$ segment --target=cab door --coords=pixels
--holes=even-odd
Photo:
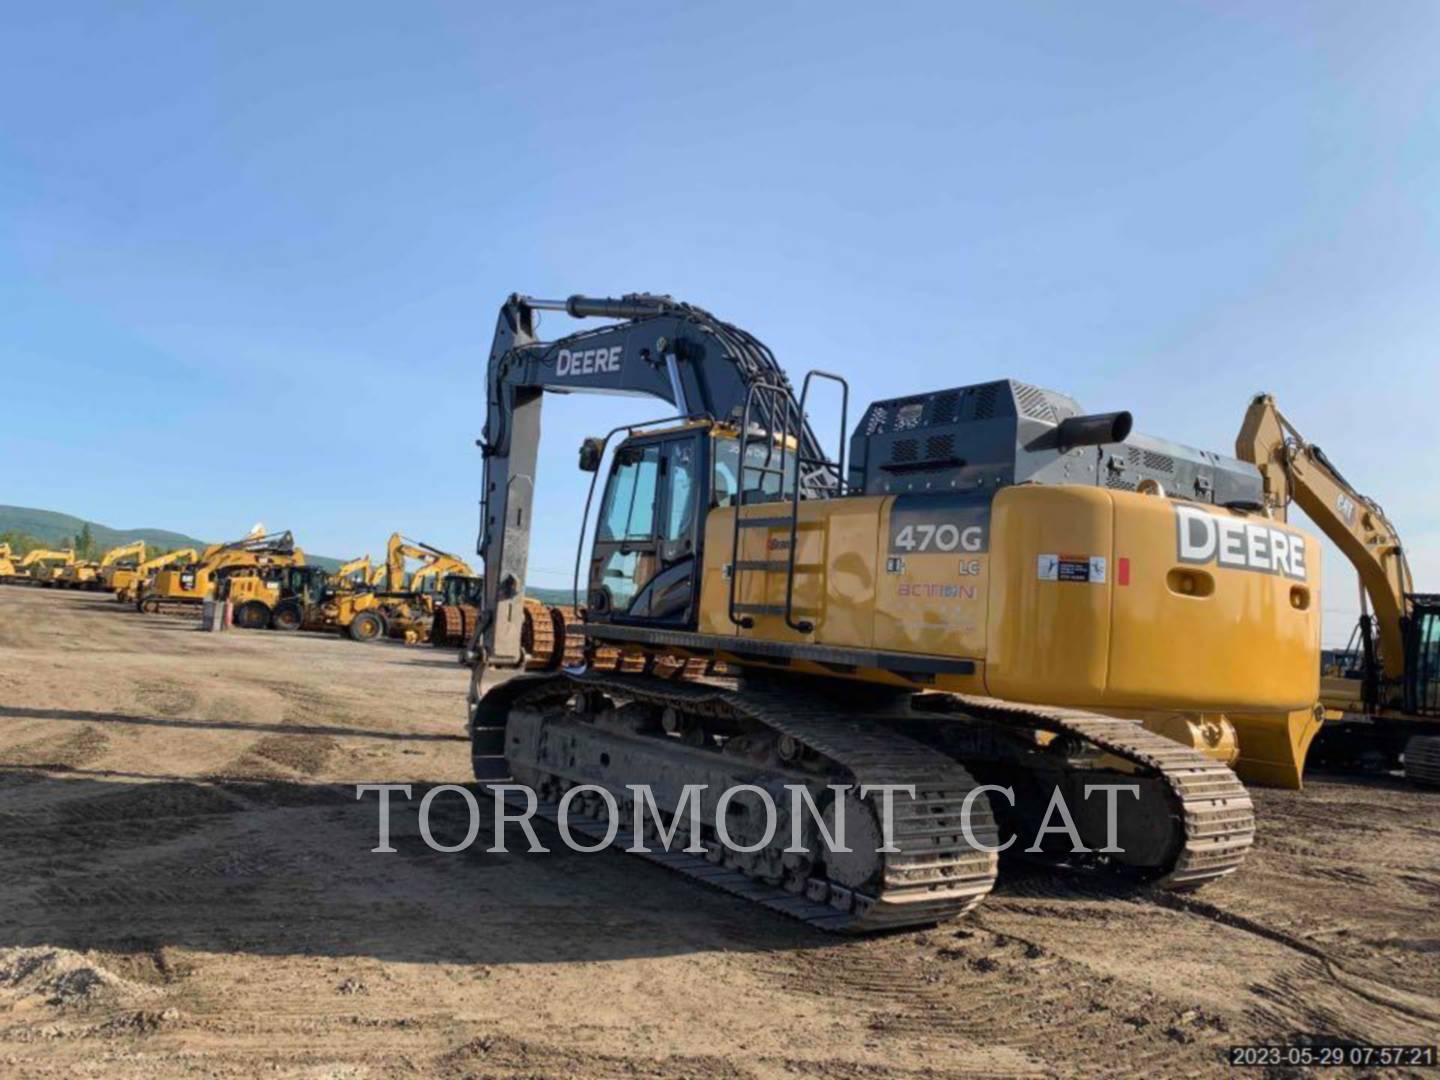
[[[706,441],[694,430],[672,436],[624,444],[615,454],[601,507],[592,553],[589,586],[590,615],[617,622],[673,626],[694,624],[700,528],[700,507],[707,505],[704,454]]]

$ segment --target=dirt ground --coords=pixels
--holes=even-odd
[[[857,941],[832,938],[622,855],[484,853],[439,855],[420,841],[415,807],[429,785],[469,780],[462,714],[466,676],[449,651],[267,633],[202,634],[187,620],[141,616],[104,596],[0,587],[0,1076],[427,1076],[944,1077],[964,1075],[1218,1074],[1226,1046],[1314,1034],[1385,1043],[1437,1042],[1440,1029],[1440,800],[1387,780],[1314,779],[1304,793],[1258,791],[1258,845],[1240,874],[1185,901],[1024,868],[1010,870],[975,916],[936,929]],[[394,854],[376,854],[375,796],[357,803],[354,784],[413,782],[415,801],[397,805]],[[462,804],[452,794],[435,804],[443,835],[463,834]]]

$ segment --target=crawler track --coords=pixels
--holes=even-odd
[[[1154,782],[1136,813],[1152,817],[1168,843],[1154,865],[1123,867],[1162,889],[1191,890],[1236,871],[1255,839],[1254,809],[1248,793],[1230,768],[1127,720],[1081,710],[1021,704],[965,695],[929,694],[916,698],[913,710],[858,716],[789,689],[705,678],[705,664],[649,665],[653,674],[630,673],[618,654],[603,670],[516,679],[489,692],[475,709],[471,726],[475,773],[482,782],[504,781],[517,772],[531,782],[538,776],[550,795],[539,804],[540,816],[557,821],[560,792],[587,777],[532,769],[532,762],[507,762],[506,724],[512,710],[563,710],[575,693],[588,691],[694,715],[739,718],[800,743],[831,762],[856,784],[916,784],[916,799],[902,807],[897,800],[896,825],[901,854],[869,889],[851,888],[823,876],[798,883],[757,880],[752,867],[716,864],[724,852],[710,850],[707,857],[657,849],[647,859],[828,930],[861,931],[938,922],[968,912],[989,892],[996,870],[995,856],[965,844],[959,826],[960,806],[976,785],[966,757],[947,754],[935,739],[909,733],[944,731],[947,725],[966,724],[1033,741],[1037,731],[1064,738],[1102,762],[1106,775],[1134,775]],[[571,817],[574,831],[598,840],[606,836],[606,821]],[[635,839],[623,822],[612,844],[629,848]]]
[[[1404,748],[1404,773],[1407,779],[1414,783],[1429,787],[1440,787],[1440,734],[1427,736],[1415,736],[1409,739]]]
[[[786,887],[763,881],[739,866],[720,864],[725,854],[716,841],[707,840],[707,856],[656,850],[645,855],[653,862],[829,931],[863,932],[939,922],[969,912],[992,888],[997,868],[996,854],[972,846],[960,830],[960,809],[976,782],[962,766],[921,744],[885,729],[876,718],[837,717],[830,708],[801,705],[793,695],[643,676],[563,675],[511,682],[485,695],[471,728],[476,778],[487,783],[511,777],[513,762],[508,761],[505,721],[512,710],[557,709],[578,691],[603,693],[628,702],[638,701],[701,716],[741,718],[794,740],[830,762],[844,781],[856,785],[915,785],[915,795],[895,794],[893,853],[880,855],[881,868],[862,885],[847,885],[823,873],[785,882]],[[986,846],[995,847],[994,822],[982,797],[972,815],[972,833]],[[599,840],[606,835],[606,823],[572,819],[574,829]],[[538,812],[549,820],[558,821],[559,801],[543,801]],[[612,844],[630,848],[635,838],[622,824]]]
[[[991,698],[951,694],[934,696],[947,710],[1006,727],[1032,728],[1077,738],[1164,782],[1171,796],[1171,811],[1183,825],[1183,842],[1175,849],[1173,862],[1156,875],[1155,884],[1168,889],[1193,889],[1234,872],[1242,864],[1254,840],[1255,820],[1252,800],[1238,777],[1224,764],[1148,730],[1136,722],[1087,711],[1007,702]]]

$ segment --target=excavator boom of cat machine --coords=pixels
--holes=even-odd
[[[1417,783],[1440,787],[1440,595],[1415,592],[1409,561],[1397,530],[1378,502],[1355,489],[1321,448],[1305,439],[1268,394],[1253,398],[1237,438],[1237,455],[1261,469],[1266,506],[1274,519],[1284,521],[1292,504],[1298,506],[1338,548],[1355,569],[1360,584],[1361,618],[1341,664],[1321,676],[1318,706],[1298,712],[1286,738],[1272,737],[1271,747],[1277,768],[1298,778],[1312,737],[1314,756],[1330,764],[1388,769],[1402,762],[1406,775]],[[1246,744],[1248,721],[1242,721],[1242,749]],[[1322,712],[1327,723],[1320,729],[1317,718]]]
[[[8,555],[0,560],[0,584],[52,586],[61,571],[75,562],[75,553],[73,549],[62,550],[32,549],[16,562]]]

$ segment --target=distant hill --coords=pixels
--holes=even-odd
[[[169,530],[154,528],[117,529],[67,514],[34,508],[0,505],[0,532],[14,531],[32,536],[48,545],[63,547],[88,524],[98,552],[139,539],[163,550],[189,547],[202,549],[212,542]],[[306,551],[306,561],[333,571],[341,565],[342,560],[312,554]]]

